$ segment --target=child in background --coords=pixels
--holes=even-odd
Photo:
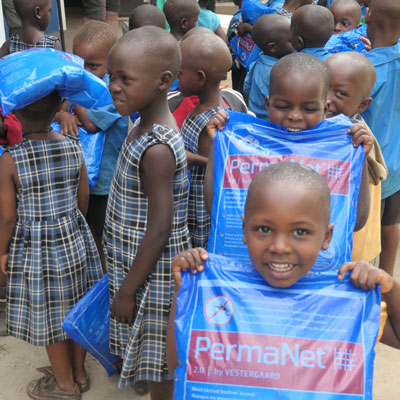
[[[357,1],[353,0],[335,0],[329,8],[334,18],[334,33],[337,34],[351,30],[355,29],[360,26],[361,12],[361,8]]]
[[[290,132],[299,132],[316,127],[325,117],[327,95],[329,86],[329,71],[326,65],[316,57],[303,53],[293,53],[282,58],[272,67],[270,79],[270,94],[265,100],[268,115],[272,123],[280,126]],[[367,220],[370,208],[367,169],[365,162],[362,177],[357,205],[357,216],[354,231],[359,230],[364,226]],[[372,135],[361,124],[355,124],[347,130],[352,136],[353,143],[356,147],[362,143],[366,154],[370,151],[373,141]],[[213,192],[213,169],[212,146],[207,167],[205,182],[205,197],[207,209],[211,215]],[[206,128],[211,139],[215,136],[216,129],[224,129],[228,116],[226,112],[220,110],[209,123]]]
[[[205,208],[203,195],[204,177],[211,142],[204,127],[219,109],[227,108],[219,87],[221,81],[231,66],[231,57],[228,47],[220,38],[213,34],[192,35],[181,42],[182,62],[178,77],[180,90],[184,96],[198,95],[199,103],[187,117],[181,128],[181,132],[184,139],[188,165],[190,169],[190,187],[188,211],[188,225],[193,246],[206,247],[210,226],[210,220]]]
[[[97,185],[90,187],[90,196],[87,219],[96,243],[102,261],[103,271],[107,270],[102,245],[102,237],[108,196],[119,153],[128,132],[129,119],[120,115],[113,104],[100,108],[86,109],[77,105],[73,105],[73,114],[67,111],[60,112],[61,134],[71,133],[75,136],[78,132],[77,124],[82,125],[88,133],[94,133],[100,130],[104,131],[106,134]],[[109,81],[109,76],[107,72],[107,59],[109,51],[117,39],[114,29],[107,23],[100,21],[89,21],[81,26],[76,33],[73,43],[73,53],[84,59],[84,68],[93,73],[108,85]],[[63,108],[68,106],[66,101]]]
[[[249,109],[258,117],[268,122],[268,118],[265,107],[265,99],[269,94],[270,72],[273,65],[282,57],[293,52],[293,48],[290,41],[290,20],[280,15],[273,14],[261,16],[254,25],[253,34],[253,39],[258,47],[262,50],[257,60],[251,66],[245,80],[243,90],[249,96],[248,101]]]
[[[219,17],[213,12],[205,8],[209,0],[199,0],[200,12],[198,19],[198,25],[205,27],[209,29],[222,39],[228,46],[228,41],[227,36],[221,25]]]
[[[247,245],[250,258],[254,267],[268,284],[277,288],[282,294],[312,269],[321,250],[327,250],[332,237],[333,225],[329,223],[330,215],[330,193],[328,185],[320,175],[310,168],[294,163],[283,162],[266,167],[253,180],[248,189],[243,218],[243,242]],[[389,318],[385,319],[386,315],[381,317],[381,325],[384,324],[383,333],[379,339],[383,343],[396,348],[400,348],[400,284],[388,274],[364,261],[344,263],[338,272],[338,278],[342,281],[347,271],[351,271],[350,277],[352,284],[365,290],[374,289],[379,283],[383,299],[386,303]],[[176,355],[174,321],[178,291],[181,285],[181,271],[190,270],[194,275],[204,270],[204,261],[208,259],[208,253],[203,248],[194,248],[175,257],[172,266],[175,282],[175,291],[173,307],[168,328],[168,364],[172,374],[178,363]]]
[[[167,0],[164,6],[163,10],[168,23],[170,27],[171,34],[175,37],[179,43],[182,39],[184,34],[197,25],[198,18],[200,13],[200,8],[196,0]]]
[[[371,42],[372,50],[365,54],[375,67],[377,74],[377,79],[374,87],[370,95],[374,102],[361,114],[376,137],[381,148],[388,170],[388,176],[386,181],[382,182],[382,207],[383,213],[381,222],[382,234],[382,251],[380,257],[380,267],[392,275],[394,270],[396,255],[399,242],[398,224],[400,220],[400,157],[400,141],[398,137],[398,132],[400,125],[400,108],[398,100],[400,79],[400,46],[398,42],[400,35],[400,2],[396,0],[372,0],[366,17],[367,29],[367,35]]]
[[[333,55],[325,61],[330,71],[330,87],[328,92],[327,109],[326,117],[331,117],[341,114],[348,116],[355,123],[362,123],[366,129],[369,129],[360,115],[372,103],[372,98],[369,96],[376,80],[376,72],[371,62],[364,56],[356,52],[344,52]],[[367,157],[370,200],[370,212],[367,222],[363,228],[353,234],[353,246],[352,261],[367,260],[371,262],[381,253],[381,231],[380,227],[381,209],[381,181],[385,180],[387,175],[387,168],[378,143],[374,137],[373,145]]]
[[[123,144],[112,183],[107,208],[103,240],[109,275],[111,311],[110,328],[110,351],[123,357],[119,386],[124,387],[139,381],[149,381],[151,400],[172,399],[173,383],[167,369],[165,347],[167,325],[173,293],[173,281],[171,271],[171,263],[174,256],[190,246],[190,238],[186,222],[188,189],[186,154],[182,137],[168,108],[167,93],[180,67],[181,57],[178,44],[172,35],[160,28],[148,26],[129,31],[114,45],[109,54],[110,90],[114,104],[120,114],[126,116],[139,111],[140,118]]]
[[[331,54],[323,48],[332,35],[334,30],[334,20],[331,12],[324,7],[315,5],[306,5],[297,9],[293,14],[291,21],[291,40],[293,47],[296,51],[313,55],[324,61],[325,61]]]
[[[131,30],[139,28],[139,27],[151,25],[152,26],[157,26],[163,29],[166,29],[166,20],[165,15],[162,10],[153,5],[149,4],[143,4],[134,8],[129,17],[129,20],[123,22],[122,27],[123,34]]]
[[[42,32],[47,29],[50,19],[50,13],[52,5],[52,0],[14,0],[15,10],[20,17],[22,22],[22,28],[16,32],[4,43],[0,49],[0,57],[16,52],[26,50],[33,48],[38,48],[49,47],[61,50],[59,39],[53,36],[47,35]]]
[[[54,92],[14,113],[22,125],[24,140],[19,144],[8,149],[0,158],[0,168],[3,172],[0,177],[0,243],[1,269],[7,276],[7,325],[9,334],[37,346],[45,346],[52,368],[51,373],[29,383],[27,387],[27,394],[37,400],[59,398],[73,400],[79,400],[82,392],[88,390],[90,385],[84,366],[86,350],[70,340],[62,328],[63,320],[75,304],[102,275],[101,264],[93,238],[82,214],[86,214],[88,199],[88,180],[81,147],[76,139],[56,133],[49,127],[57,110],[62,103],[58,92]]]

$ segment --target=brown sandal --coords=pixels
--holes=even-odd
[[[80,390],[81,393],[86,392],[90,389],[91,384],[89,376],[88,375],[84,378],[78,379],[74,379],[74,381],[78,386]],[[44,366],[46,367],[42,367],[35,369],[39,372],[42,373],[46,376],[50,376],[54,374],[52,366]]]
[[[54,375],[46,375],[39,379],[31,381],[27,386],[26,391],[28,396],[36,400],[81,400],[81,392],[76,384],[73,392],[68,392],[61,390],[56,383]]]

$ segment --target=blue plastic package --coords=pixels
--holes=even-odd
[[[234,36],[230,42],[230,46],[236,58],[244,68],[245,67],[248,72],[249,71],[251,64],[256,61],[261,50],[255,43],[249,34],[244,35],[246,36]]]
[[[355,225],[358,195],[364,158],[364,152],[362,146],[355,148],[347,131],[351,123],[347,117],[341,116],[322,121],[319,125],[310,131],[290,132],[279,126],[267,123],[250,115],[228,111],[229,117],[225,129],[217,134],[214,140],[214,180],[211,228],[208,244],[208,251],[243,261],[249,262],[247,247],[242,242],[242,226],[241,215],[244,211],[244,204],[250,182],[259,171],[270,164],[284,161],[300,163],[311,167],[325,178],[331,190],[331,221],[335,225],[332,241],[327,251],[321,251],[314,270],[320,272],[336,271],[345,262],[351,260],[353,230]]]
[[[112,103],[112,98],[105,83],[93,74],[83,68],[83,60],[79,57],[54,49],[44,48],[39,48],[11,54],[0,59],[0,104],[4,114],[8,114],[14,109],[20,109],[54,91],[58,91],[62,97],[85,108],[101,107]]]
[[[276,10],[263,3],[259,0],[242,0],[242,4],[241,8],[242,14],[242,18],[243,22],[247,22],[253,25],[259,17],[263,15],[276,13]]]
[[[366,54],[367,53],[364,47],[366,45],[359,38],[366,35],[366,24],[355,29],[345,32],[338,34],[333,34],[325,46],[325,49],[331,53],[335,53],[347,51],[356,51],[362,54]]]
[[[88,133],[82,126],[78,126],[79,135],[78,138],[80,139],[87,171],[88,175],[89,185],[93,187],[97,184],[102,158],[103,151],[106,135],[105,131],[99,131],[95,133]],[[61,130],[60,123],[53,123],[51,126],[54,131],[59,133]]]
[[[120,357],[110,353],[109,348],[109,321],[110,313],[109,294],[108,273],[100,281],[96,283],[82,299],[77,303],[64,320],[63,328],[73,340],[83,347],[102,364],[110,376],[119,369],[122,361]]]
[[[4,151],[2,147],[0,145],[0,157],[2,155]]]
[[[292,287],[284,289],[270,287],[251,265],[234,262],[223,257],[210,254],[203,272],[196,274],[186,272],[182,274],[182,285],[178,294],[175,324],[177,352],[179,365],[175,371],[174,383],[176,400],[195,399],[226,399],[347,400],[372,399],[374,348],[379,330],[380,312],[380,289],[364,291],[353,286],[346,277],[344,281],[339,281],[335,275],[306,275]]]

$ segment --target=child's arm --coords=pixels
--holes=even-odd
[[[80,174],[80,180],[78,188],[78,207],[81,212],[84,216],[86,216],[88,208],[89,198],[89,191],[88,176],[86,167],[85,162],[82,163]]]
[[[206,166],[208,161],[207,157],[202,156],[198,154],[193,153],[188,151],[186,151],[186,154],[188,166],[189,167],[193,165]]]
[[[66,99],[63,103],[60,111],[56,113],[54,121],[59,122],[61,127],[60,132],[62,135],[67,135],[69,132],[73,136],[78,136],[79,134],[78,125],[82,125],[75,115],[71,114],[68,110],[69,106],[69,103]]]
[[[219,110],[207,124],[206,126],[207,132],[211,140],[210,150],[206,170],[204,184],[204,198],[208,214],[211,215],[212,208],[213,194],[213,143],[217,128],[219,130],[225,129],[226,122],[229,118],[227,112],[223,110]]]
[[[195,248],[183,252],[176,256],[175,257],[172,263],[172,271],[175,282],[175,289],[172,306],[168,322],[166,347],[167,361],[169,371],[172,377],[175,369],[178,365],[178,362],[176,350],[175,333],[174,324],[176,312],[176,305],[177,295],[181,285],[181,271],[187,271],[189,268],[193,274],[195,274],[204,270],[204,261],[208,259],[208,254],[206,250],[202,248]]]
[[[0,49],[0,58],[5,56],[9,54],[10,40],[11,39],[7,39],[3,44]]]
[[[0,175],[0,262],[1,270],[5,276],[7,272],[8,253],[11,239],[14,230],[16,219],[16,194],[17,170],[14,162],[10,154],[6,152],[0,158],[0,171],[2,171]]]
[[[243,36],[247,33],[249,33],[251,36],[253,31],[253,27],[250,23],[244,22],[242,22],[242,24],[241,22],[237,28],[238,34],[239,36]]]
[[[221,25],[219,25],[219,26],[215,32],[216,35],[219,36],[229,47],[229,42],[226,34]]]
[[[370,207],[370,199],[369,184],[368,173],[367,156],[371,150],[374,142],[374,139],[370,131],[369,131],[361,124],[358,123],[351,126],[348,131],[351,135],[353,144],[356,147],[362,144],[364,148],[365,155],[363,167],[360,187],[357,205],[357,216],[354,231],[360,230],[366,223],[369,215]]]
[[[151,272],[159,259],[164,248],[167,244],[170,236],[173,216],[173,182],[175,170],[175,158],[170,148],[163,144],[156,144],[146,150],[141,161],[141,181],[144,192],[148,199],[147,230],[137,251],[134,261],[117,294],[111,307],[111,316],[117,321],[123,323],[132,323],[134,319],[134,314],[137,292]]]
[[[381,339],[381,343],[400,349],[400,284],[391,276],[383,270],[375,267],[365,261],[345,263],[339,270],[338,278],[343,279],[345,275],[346,271],[351,271],[350,279],[354,286],[359,287],[365,290],[370,290],[375,288],[376,284],[380,284],[381,288],[382,297],[387,306],[388,319],[385,325]]]
[[[74,105],[74,109],[77,116],[79,120],[82,124],[88,133],[95,133],[100,130],[99,127],[94,124],[88,116],[86,112],[85,108],[77,105]]]

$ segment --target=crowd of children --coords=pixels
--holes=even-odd
[[[337,273],[340,280],[350,270],[353,284],[367,291],[380,284],[389,317],[380,341],[400,349],[400,285],[392,278],[399,241],[400,203],[400,142],[395,134],[400,123],[400,106],[396,99],[400,88],[400,4],[398,0],[336,1],[270,0],[268,15],[261,16],[253,26],[236,15],[228,36],[250,34],[261,51],[247,73],[243,88],[247,105],[240,94],[220,87],[233,63],[228,40],[215,13],[205,9],[207,1],[167,0],[162,10],[148,4],[137,7],[129,17],[128,30],[120,39],[105,21],[88,21],[78,30],[73,42],[73,53],[83,59],[83,66],[107,84],[113,102],[106,107],[86,109],[53,92],[10,115],[0,115],[0,145],[4,151],[0,158],[0,284],[7,287],[7,334],[46,348],[51,367],[38,368],[45,376],[27,384],[27,394],[34,399],[59,399],[78,400],[91,386],[84,364],[86,352],[62,330],[62,321],[78,300],[108,271],[110,292],[110,351],[123,359],[118,386],[125,387],[147,380],[152,400],[173,399],[173,371],[177,364],[173,325],[175,301],[181,281],[181,271],[201,272],[208,256],[206,250],[213,197],[213,142],[217,128],[222,131],[229,116],[224,109],[251,113],[290,132],[313,131],[324,119],[343,114],[354,122],[348,131],[355,146],[364,146],[365,158],[357,205],[352,262],[344,264]],[[320,250],[327,250],[332,236],[329,189],[323,178],[309,168],[292,163],[281,163],[264,169],[249,186],[243,221],[243,238],[254,266],[268,284],[285,290],[312,269]],[[60,48],[57,38],[44,34],[49,22],[51,0],[13,0],[22,25],[0,48],[0,56],[42,47]],[[89,133],[106,132],[97,184],[90,189],[77,128],[83,128]],[[324,48],[331,36],[357,28],[365,15],[367,56],[351,51],[331,54]],[[60,135],[50,124],[60,122]],[[379,268],[372,266],[379,256]],[[203,27],[196,27],[199,18]]]

